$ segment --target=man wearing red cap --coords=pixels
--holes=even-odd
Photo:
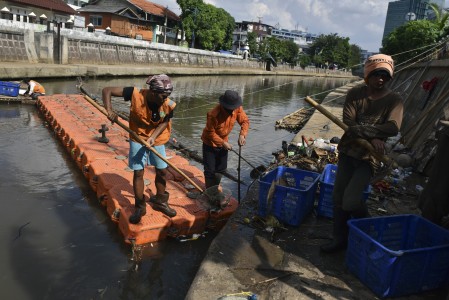
[[[227,168],[228,151],[232,149],[232,145],[229,143],[228,138],[236,121],[241,126],[238,141],[239,146],[245,145],[246,141],[246,137],[249,127],[249,120],[242,107],[242,99],[237,92],[228,89],[219,99],[219,104],[215,106],[212,110],[207,113],[207,122],[202,134],[203,148],[203,159],[206,188],[220,185],[222,174]]]
[[[165,74],[150,76],[146,82],[149,86],[149,89],[138,89],[134,87],[105,87],[102,91],[102,97],[104,105],[108,113],[108,119],[112,121],[116,121],[117,115],[112,109],[111,96],[123,97],[125,101],[131,101],[129,120],[129,128],[156,150],[161,156],[166,157],[165,148],[165,143],[169,140],[171,132],[171,121],[176,103],[168,98],[173,90],[173,88],[170,78]],[[168,205],[168,201],[169,195],[166,191],[166,184],[167,164],[145,146],[136,141],[130,133],[130,146],[128,162],[129,167],[134,171],[133,178],[133,187],[135,199],[135,212],[129,217],[129,222],[136,225],[146,213],[146,204],[144,196],[144,170],[146,165],[153,165],[156,169],[155,183],[156,189],[156,195],[150,198],[153,209],[161,212],[170,217],[176,216],[176,211]]]
[[[343,121],[349,128],[343,135],[338,146],[339,156],[338,167],[334,184],[333,197],[334,210],[333,215],[333,241],[320,247],[325,254],[347,249],[348,230],[347,221],[351,218],[361,218],[369,216],[366,204],[363,200],[363,192],[373,176],[375,169],[379,164],[368,150],[357,142],[359,138],[371,143],[375,151],[384,154],[385,150],[384,146],[386,138],[398,135],[401,126],[403,114],[403,102],[400,95],[390,90],[385,84],[393,77],[394,65],[393,60],[389,55],[377,54],[368,58],[364,67],[364,76],[365,84],[357,86],[348,91],[343,109]]]

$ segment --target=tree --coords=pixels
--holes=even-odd
[[[249,47],[249,51],[252,57],[253,56],[258,52],[258,50],[257,35],[255,32],[248,32],[247,37],[247,42]]]
[[[435,19],[433,20],[436,24],[438,28],[439,32],[440,38],[446,37],[447,36],[449,32],[449,28],[447,24],[448,18],[449,18],[449,14],[437,5],[437,4],[433,3],[429,3],[430,8],[432,9],[435,15]]]
[[[344,68],[348,67],[349,61],[351,55],[351,51],[349,42],[349,38],[340,37],[335,32],[334,34],[320,35],[314,42],[311,47],[311,55],[313,55],[313,61],[317,64],[329,64],[333,63],[338,65],[340,68]]]
[[[351,70],[355,70],[361,68],[363,64],[362,59],[361,53],[361,49],[358,45],[352,44],[350,46],[350,50],[349,63],[347,67],[351,69]]]
[[[299,46],[296,44],[291,40],[285,40],[287,41],[283,41],[282,45],[283,51],[283,61],[290,64],[295,66],[298,62],[299,56],[298,58],[299,52]]]
[[[382,53],[391,55],[395,55],[395,60],[397,64],[412,59],[417,60],[425,56],[426,46],[434,44],[439,39],[439,31],[437,23],[427,20],[417,20],[415,21],[411,21],[393,30],[389,35],[384,38],[383,42]]]
[[[214,51],[222,49],[230,49],[232,45],[232,36],[235,26],[235,19],[227,12],[224,9],[218,8],[210,4],[206,4],[201,0],[176,0],[182,11],[181,15],[183,27],[187,39],[194,43],[194,47]]]

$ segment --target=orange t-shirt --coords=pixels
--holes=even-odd
[[[201,138],[203,142],[207,145],[214,147],[222,147],[224,142],[228,142],[228,137],[231,132],[236,121],[241,127],[240,131],[240,135],[246,136],[248,132],[249,126],[249,120],[246,114],[241,106],[235,110],[230,114],[218,103],[212,110],[207,113],[207,119],[206,126],[203,130]]]
[[[158,109],[157,111],[152,111],[145,100],[150,90],[146,89],[137,90],[139,89],[134,88],[131,99],[130,116],[129,125],[131,130],[138,134],[142,139],[147,140],[158,126],[164,122],[166,122],[166,116],[170,115],[176,106],[176,103],[168,98],[165,101]],[[168,120],[168,125],[155,140],[155,146],[162,145],[168,142],[171,132],[171,120]],[[158,114],[160,118],[155,118],[156,114]],[[130,133],[130,138],[134,140],[131,134]]]

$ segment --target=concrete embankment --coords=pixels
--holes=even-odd
[[[350,73],[315,72],[291,70],[279,70],[267,71],[262,69],[248,68],[219,68],[197,67],[184,67],[169,65],[105,65],[83,64],[62,65],[58,64],[39,64],[41,63],[32,64],[16,62],[2,62],[0,66],[1,80],[18,80],[26,77],[35,79],[40,78],[67,78],[81,76],[95,77],[122,76],[146,76],[150,74],[167,74],[173,76],[191,76],[214,75],[259,75],[274,76],[279,75],[298,76],[319,77],[342,78],[356,78]]]

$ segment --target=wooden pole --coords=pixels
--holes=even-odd
[[[335,116],[310,97],[306,96],[305,100],[324,115],[345,131],[348,129],[348,126]],[[378,160],[383,162],[390,166],[392,166],[396,163],[387,156],[376,151],[369,141],[359,138],[355,140],[358,144],[366,148],[370,153],[372,155]]]
[[[204,192],[196,183],[183,172],[178,168],[175,166],[164,157],[160,154],[151,146],[131,129],[119,120],[117,119],[115,123],[131,134],[134,139],[145,146],[157,156],[170,166],[181,175],[186,179],[197,189],[202,193]],[[108,114],[105,108],[101,106],[88,96],[84,94],[84,98],[101,112],[105,115],[108,116]]]
[[[345,131],[348,129],[348,126],[345,124],[339,119],[323,107],[317,102],[313,99],[310,97],[308,95],[305,99],[306,101],[328,118]]]

